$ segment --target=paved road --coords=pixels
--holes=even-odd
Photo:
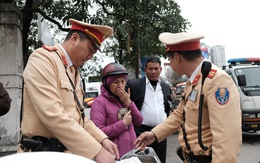
[[[238,163],[258,163],[260,160],[260,131],[256,132],[258,133],[243,133],[243,143],[241,147],[241,151],[239,156],[238,159]],[[179,158],[176,153],[176,149],[179,145],[179,144],[177,139],[178,133],[176,133],[169,137],[168,138],[168,145],[166,163],[182,163],[182,162]],[[89,116],[89,109],[86,110],[86,115]]]
[[[241,151],[239,156],[238,159],[238,163],[258,163],[260,160],[260,132],[256,132],[258,133],[243,133],[243,143],[241,147]],[[167,161],[166,159],[166,162],[169,163],[182,163],[182,162],[177,155],[175,151],[179,144],[177,138],[178,134],[176,133],[169,137],[168,138]]]

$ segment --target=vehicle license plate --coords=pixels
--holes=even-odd
[[[259,126],[257,124],[253,124],[252,123],[251,128],[257,128]]]

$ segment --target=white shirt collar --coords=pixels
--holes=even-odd
[[[150,81],[146,75],[146,84],[150,83]],[[159,83],[161,83],[160,77],[158,80]]]
[[[62,49],[68,63],[68,67],[72,66],[73,64],[68,54],[61,44],[58,44],[58,47],[59,45],[61,49]]]

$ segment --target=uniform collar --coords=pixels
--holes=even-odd
[[[189,79],[190,83],[194,83],[195,81],[194,80],[198,78],[197,76],[199,75],[197,75],[201,69],[202,63],[207,60],[205,58],[197,67],[193,73],[192,74],[190,78]]]
[[[61,44],[58,44],[58,45],[62,50],[66,59],[68,63],[68,67],[72,66],[73,64],[68,54]]]

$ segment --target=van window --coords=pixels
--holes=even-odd
[[[225,72],[232,78],[234,82],[235,82],[234,78],[231,72],[229,71]]]
[[[260,67],[251,67],[249,68],[244,68],[236,69],[235,72],[236,76],[238,75],[245,74],[246,80],[247,85],[241,88],[243,92],[246,96],[260,96],[260,78],[256,76],[260,74]]]

